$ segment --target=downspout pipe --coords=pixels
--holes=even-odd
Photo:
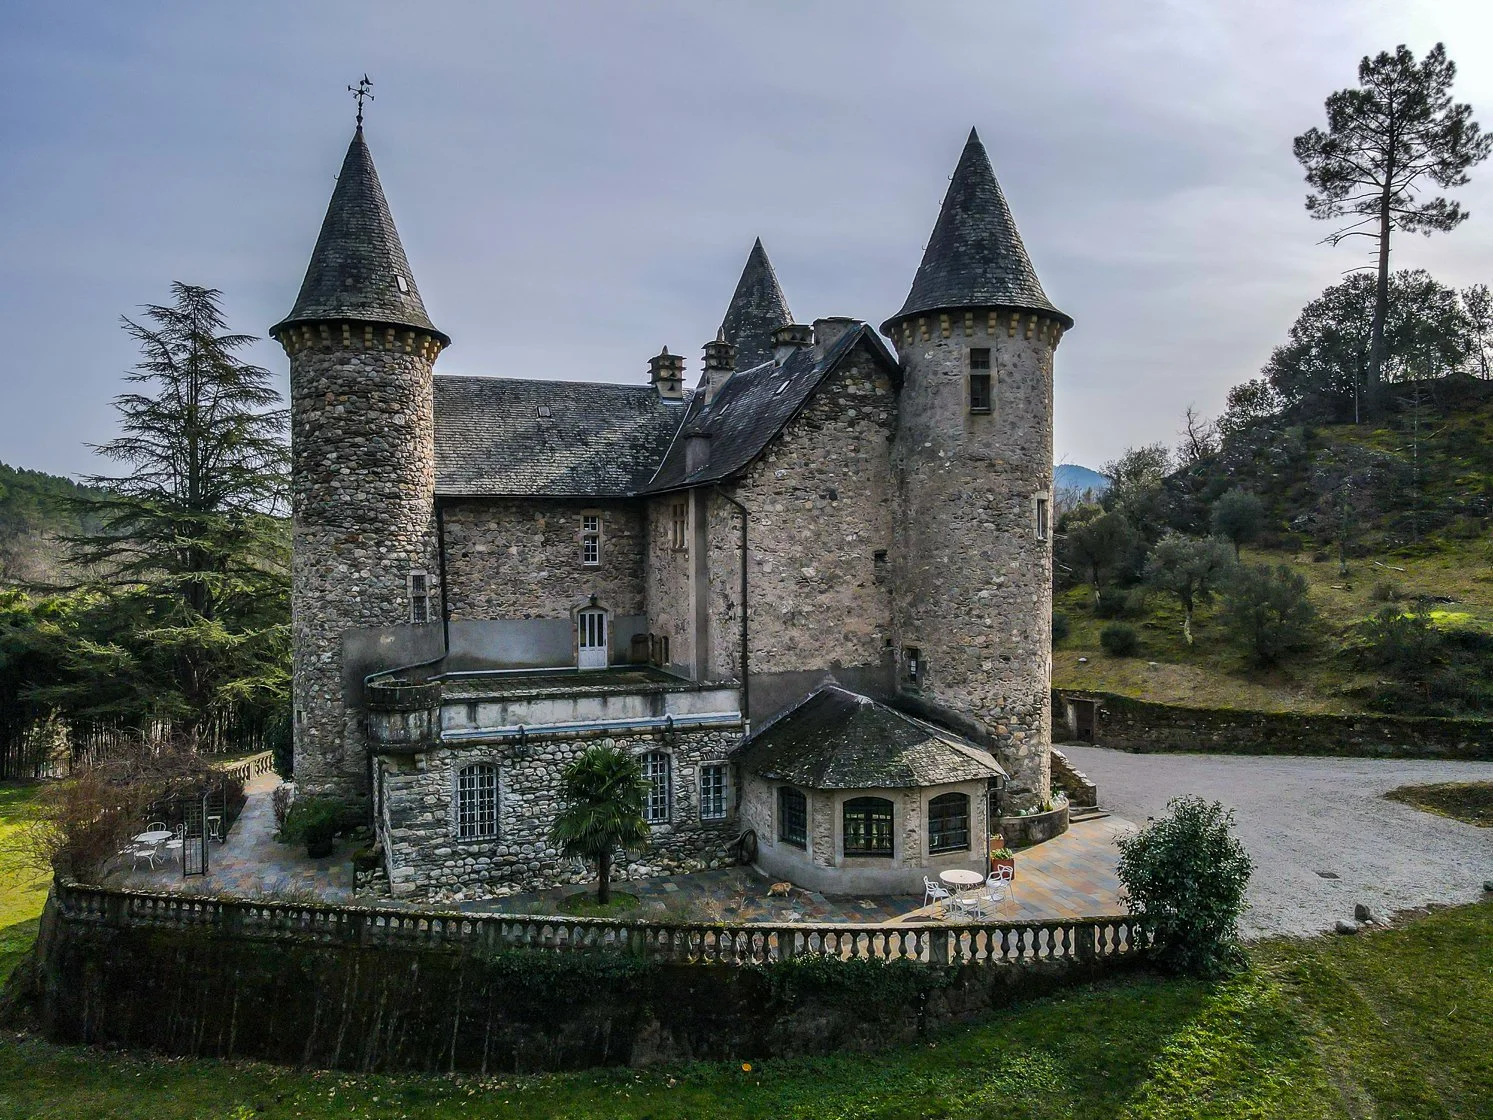
[[[740,543],[740,659],[742,690],[742,711],[744,718],[743,739],[751,736],[750,696],[748,600],[748,525],[750,514],[744,505],[726,493],[717,484],[714,489],[716,494],[735,508],[741,516]]]

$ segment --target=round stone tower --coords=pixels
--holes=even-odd
[[[435,457],[432,364],[450,340],[432,325],[423,306],[379,182],[360,123],[347,152],[295,307],[271,332],[290,358],[293,541],[292,574],[294,757],[296,781],[307,790],[360,802],[369,792],[369,762],[360,709],[363,675],[376,669],[418,660],[441,616],[434,524]]]
[[[1072,320],[1049,302],[1029,261],[983,145],[972,130],[905,305],[881,327],[899,353],[904,375],[894,452],[899,488],[898,525],[894,558],[894,620],[901,689],[919,705],[989,741],[1008,773],[1007,808],[1025,808],[1049,795],[1051,719],[1051,512],[1054,349]]]

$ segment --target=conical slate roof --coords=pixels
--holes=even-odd
[[[360,124],[347,150],[300,292],[291,313],[271,331],[296,323],[347,320],[419,328],[450,341],[430,323],[394,224]]]
[[[720,329],[725,339],[737,346],[735,370],[739,371],[761,365],[773,357],[772,334],[778,328],[792,322],[792,317],[774,271],[759,237],[752,248]]]
[[[1048,300],[1029,259],[982,142],[973,128],[954,174],[910,292],[901,310],[883,325],[883,330],[902,317],[923,312],[975,307],[1002,307],[1048,313],[1070,328],[1073,321]]]

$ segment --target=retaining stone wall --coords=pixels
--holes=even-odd
[[[599,741],[636,753],[665,749],[672,757],[673,799],[671,824],[655,826],[650,847],[616,864],[615,875],[632,879],[708,869],[730,864],[726,849],[738,834],[732,789],[727,790],[728,817],[723,821],[701,821],[699,814],[699,765],[724,760],[741,739],[739,730],[641,733],[630,737],[573,734],[528,740],[523,755],[515,743],[444,747],[411,757],[381,759],[383,817],[381,831],[393,894],[439,899],[498,897],[570,883],[594,883],[594,869],[579,869],[548,840],[550,824],[561,807],[560,774],[584,749]],[[499,767],[499,837],[465,841],[456,838],[455,807],[456,774],[466,764],[491,762]]]
[[[1357,715],[1344,716],[1193,708],[1160,704],[1098,692],[1064,689],[1054,691],[1055,703],[1061,712],[1065,697],[1100,701],[1095,739],[1097,745],[1138,752],[1191,751],[1217,753],[1493,759],[1493,720]]]

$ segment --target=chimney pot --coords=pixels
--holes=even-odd
[[[711,434],[703,427],[694,424],[684,432],[685,444],[685,466],[687,475],[692,475],[703,468],[709,463]]]
[[[671,355],[665,345],[660,354],[649,360],[650,380],[661,398],[669,400],[683,400],[683,384],[684,360],[683,356]]]
[[[774,361],[781,365],[794,351],[811,345],[813,341],[813,329],[807,325],[790,323],[776,329],[773,334],[774,354]]]
[[[845,333],[856,325],[858,321],[851,317],[837,316],[816,319],[813,324],[813,341],[816,361],[822,361],[825,354]]]

